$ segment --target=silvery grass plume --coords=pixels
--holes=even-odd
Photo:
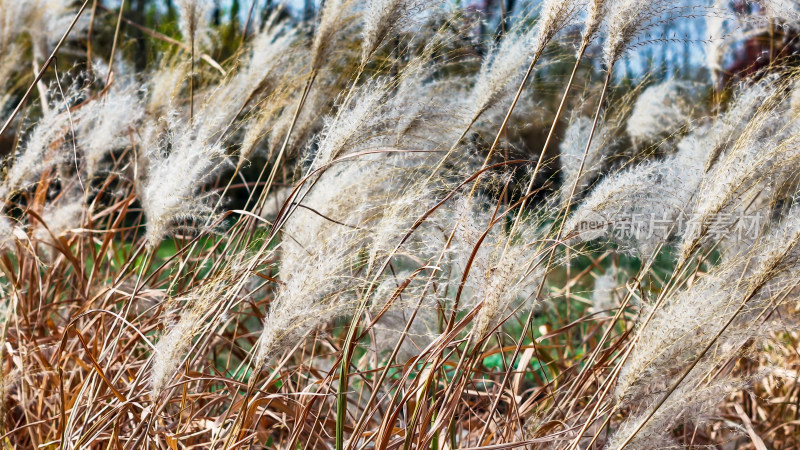
[[[19,45],[11,44],[3,53],[4,57],[2,62],[0,62],[0,81],[0,97],[0,116],[6,117],[7,111],[12,105],[14,98],[11,91],[12,87],[13,74],[19,70],[19,66],[23,55],[22,49]]]
[[[652,319],[641,330],[633,351],[622,368],[617,380],[616,397],[627,404],[638,403],[654,392],[661,392],[679,376],[679,372],[695,359],[703,348],[738,307],[745,288],[737,279],[743,266],[735,264],[715,268],[698,282],[682,292],[674,293],[653,315]],[[641,321],[652,311],[652,306],[646,306]]]
[[[281,89],[281,91],[269,96],[255,108],[257,108],[243,125],[244,129],[239,152],[237,166],[240,168],[248,164],[250,160],[262,147],[262,141],[268,137],[277,127],[282,116],[282,111],[286,110],[285,96],[283,94],[287,93],[286,89]],[[299,116],[293,134],[293,138],[299,134],[306,135],[305,127],[309,121],[306,114],[301,123]],[[269,149],[267,160],[272,156],[272,150],[281,145],[271,140],[266,144]],[[312,91],[308,97],[316,96],[316,91]],[[289,127],[282,129],[283,137]],[[308,111],[305,107],[300,115]],[[302,125],[298,131],[298,123]],[[310,103],[307,98],[306,104]],[[290,141],[290,150],[292,141]]]
[[[792,112],[796,115],[800,115],[800,80],[794,81],[791,91],[790,105]]]
[[[62,149],[69,125],[68,114],[57,109],[52,109],[44,112],[25,142],[21,144],[17,155],[11,163],[5,179],[0,187],[0,197],[7,197],[27,188],[34,184],[42,173],[48,170],[67,157],[67,153]]]
[[[730,103],[727,110],[714,118],[713,129],[709,134],[710,140],[708,144],[710,158],[705,168],[707,173],[718,162],[720,155],[729,149],[744,133],[750,123],[756,122],[756,117],[763,113],[765,102],[773,104],[779,93],[775,90],[774,78],[770,78],[750,85],[743,84],[735,91],[734,98]]]
[[[210,47],[212,43],[213,31],[210,25],[209,18],[214,5],[210,0],[178,0],[176,5],[179,13],[179,27],[184,42],[192,46],[202,49],[206,49]]]
[[[437,70],[440,66],[426,54],[411,61],[395,79],[388,86],[389,92],[385,101],[380,102],[380,107],[359,135],[357,149],[364,150],[386,148],[406,148],[418,151],[433,151],[447,149],[463,130],[453,123],[453,118],[461,113],[463,104],[458,95],[451,95],[455,92],[467,93],[458,81],[430,79],[430,70]],[[364,136],[366,130],[369,134]]]
[[[627,418],[617,427],[603,448],[609,450],[618,450],[623,448],[631,450],[670,449],[684,448],[673,438],[672,429],[683,423],[689,423],[699,427],[706,420],[716,417],[719,403],[731,394],[745,390],[753,384],[749,379],[743,379],[725,374],[709,381],[710,374],[693,371],[658,409],[650,418],[655,405],[644,403],[634,406]],[[629,441],[627,440],[635,432],[635,436]]]
[[[556,34],[575,19],[580,8],[578,1],[568,0],[547,0],[542,7],[539,20],[535,26],[525,30],[518,27],[504,36],[501,42],[490,50],[477,75],[472,94],[472,110],[467,120],[471,124],[488,109],[503,101],[518,84],[532,59],[540,57],[544,49]]]
[[[634,41],[640,33],[653,26],[656,21],[667,11],[677,6],[672,2],[663,0],[611,0],[606,25],[606,38],[603,49],[605,64],[611,68],[622,56],[626,50]]]
[[[148,74],[149,81],[146,85],[147,96],[146,97],[147,112],[150,114],[164,114],[177,106],[175,100],[185,83],[187,72],[187,65],[181,62],[171,61],[165,63],[158,69]]]
[[[281,261],[278,277],[284,282],[269,311],[254,359],[257,368],[267,363],[290,343],[294,343],[312,329],[334,318],[353,313],[360,299],[360,288],[367,279],[380,278],[383,274],[377,272],[399,238],[431,203],[430,186],[418,181],[421,169],[430,164],[430,156],[423,153],[396,154],[378,153],[338,162],[322,173],[309,193],[294,199],[299,205],[287,219],[282,229],[283,237],[280,247]],[[396,262],[425,260],[425,240],[420,238],[405,247],[411,252],[407,257],[405,252],[394,256]],[[373,299],[373,308],[383,308],[385,299]]]
[[[191,220],[203,222],[214,212],[206,201],[210,195],[200,193],[201,187],[220,171],[227,161],[223,148],[210,133],[219,123],[216,117],[200,113],[190,125],[174,117],[168,118],[168,132],[158,147],[147,150],[147,175],[139,194],[147,221],[146,242],[151,248],[173,229],[182,227],[180,221]],[[164,148],[170,148],[169,153],[165,153]]]
[[[46,206],[42,214],[43,223],[36,228],[35,235],[37,239],[50,247],[56,246],[56,240],[68,232],[81,226],[82,217],[85,209],[82,196],[76,193],[74,194],[62,194],[62,197],[55,204],[51,203]]]
[[[22,34],[27,33],[31,39],[31,46],[34,57],[40,64],[48,57],[75,17],[77,10],[75,3],[69,0],[28,0],[23,2],[11,0],[4,0],[0,5],[0,26],[3,44],[8,44]],[[68,37],[69,42],[83,38],[89,23],[89,16],[82,16],[78,21]]]
[[[514,236],[510,236],[495,223],[491,230],[492,223],[487,220],[492,213],[481,206],[474,198],[465,197],[458,202],[456,217],[456,230],[452,251],[455,255],[453,275],[459,278],[457,286],[461,284],[461,277],[470,269],[461,291],[463,296],[458,299],[460,310],[468,311],[474,308],[480,308],[474,320],[470,338],[471,343],[481,342],[492,333],[509,311],[511,305],[524,301],[534,294],[544,275],[543,259],[545,252],[540,251],[536,234],[540,227],[533,220],[520,226]],[[468,266],[470,255],[474,255],[470,266]]]
[[[381,79],[371,81],[358,88],[355,94],[347,97],[344,104],[340,106],[335,116],[327,118],[319,140],[319,144],[308,171],[310,173],[328,164],[339,156],[346,150],[352,152],[361,137],[371,134],[372,128],[381,119],[380,110],[389,92],[390,84],[389,80]]]
[[[307,55],[294,47],[298,40],[298,36],[295,30],[290,30],[286,26],[274,24],[275,14],[273,14],[266,28],[256,36],[251,47],[249,60],[243,63],[243,73],[235,77],[230,84],[243,88],[243,92],[236,94],[241,101],[246,103],[258,99],[255,116],[244,123],[245,135],[240,148],[238,165],[242,166],[256,151],[256,146],[270,129],[275,129],[282,110],[286,111],[287,117],[291,109],[287,103],[290,99],[291,83],[286,80],[286,76],[300,71],[301,65],[306,63]],[[305,131],[303,114],[316,105],[307,98],[306,105],[297,121],[300,127],[296,123],[293,136]],[[271,92],[267,97],[262,99],[256,95],[258,91],[269,88]],[[284,137],[291,118],[286,118],[287,125],[282,130]],[[316,89],[309,96],[318,94]]]
[[[282,230],[283,239],[280,245],[280,260],[279,277],[283,282],[264,320],[264,326],[253,356],[254,366],[259,370],[288,345],[292,345],[315,327],[335,317],[346,314],[354,308],[354,290],[358,283],[353,273],[359,261],[359,250],[363,248],[367,240],[356,201],[368,196],[369,173],[370,164],[355,161],[341,164],[322,174],[314,188],[303,198],[297,200],[301,205],[288,218]],[[347,192],[350,187],[357,192]]]
[[[355,307],[352,292],[353,279],[350,270],[354,264],[353,245],[346,236],[319,244],[313,253],[295,262],[292,267],[302,266],[302,270],[282,277],[286,280],[281,286],[264,319],[264,327],[254,350],[253,367],[260,371],[282,351],[294,345],[315,327],[332,319],[352,311]]]
[[[601,180],[565,223],[565,231],[577,242],[603,237],[608,238],[643,257],[649,257],[658,246],[682,231],[678,227],[681,218],[687,214],[703,176],[703,167],[708,156],[704,138],[706,134],[702,128],[685,138],[677,145],[678,150],[675,154],[659,160],[642,163]]]
[[[314,39],[312,45],[311,68],[312,72],[318,71],[329,59],[330,53],[336,46],[342,37],[343,31],[347,28],[347,24],[354,1],[350,0],[331,0],[325,2],[321,12],[319,22],[316,27]]]
[[[297,29],[289,28],[288,24],[280,23],[278,17],[281,12],[280,8],[270,16],[263,28],[252,40],[249,51],[249,58],[245,65],[244,70],[248,81],[260,86],[267,80],[273,77],[275,72],[281,69],[284,64],[293,57],[292,47],[297,43],[298,37]]]
[[[103,160],[106,156],[115,150],[128,147],[135,141],[134,133],[145,116],[144,106],[134,86],[120,87],[115,83],[106,95],[93,100],[79,109],[73,116],[76,126],[76,133],[78,137],[78,147],[82,150],[85,161],[85,171],[88,179],[93,179],[97,174]]]
[[[296,70],[300,63],[304,63],[304,55],[299,55],[296,47],[299,40],[297,30],[289,28],[287,24],[277,23],[277,11],[270,18],[264,29],[256,35],[249,47],[246,58],[240,64],[239,71],[226,83],[231,91],[231,95],[240,95],[239,101],[243,103],[252,100],[256,92],[269,87],[274,89],[286,72]]]
[[[727,136],[728,142],[720,150],[721,155],[702,185],[690,220],[697,225],[685,237],[680,247],[680,261],[685,260],[708,236],[713,219],[720,214],[729,213],[747,204],[764,190],[773,189],[797,176],[797,162],[800,157],[800,122],[792,114],[786,90],[786,82],[775,80],[765,80],[747,90],[737,102],[744,102],[746,110],[750,101],[757,102],[756,110],[749,121],[740,122],[735,134]],[[742,107],[736,103],[731,109],[735,115]]]
[[[183,297],[170,301],[180,317],[177,321],[165,324],[164,331],[155,346],[150,373],[151,398],[156,399],[164,393],[186,358],[196,336],[202,336],[204,332],[213,328],[218,322],[219,317],[224,313],[229,298],[233,293],[233,286],[239,281],[236,274],[223,271],[221,275],[217,275],[197,286]]]
[[[0,15],[0,50],[5,51],[11,47],[19,35],[23,33],[28,22],[28,16],[31,11],[30,5],[24,3],[16,0],[0,0],[0,11],[3,11]]]
[[[430,292],[424,299],[419,308],[406,302],[399,305],[394,305],[383,313],[378,321],[370,330],[374,335],[374,349],[379,353],[388,353],[394,350],[402,337],[403,341],[396,356],[393,361],[398,364],[404,364],[418,355],[440,335],[436,302]],[[397,279],[388,279],[375,294],[376,298],[390,299],[406,280],[403,276],[411,274],[398,274]],[[414,297],[420,289],[410,289],[407,285],[402,292],[403,297]],[[403,335],[404,331],[409,324],[408,332]]]
[[[758,2],[765,6],[767,14],[772,18],[777,20],[778,24],[787,28],[792,29],[800,28],[800,4],[793,0],[759,0]]]
[[[613,316],[618,305],[618,300],[615,296],[619,289],[619,284],[616,270],[610,268],[601,275],[595,278],[594,285],[592,291],[592,305],[589,310],[590,313],[605,316]]]
[[[674,79],[669,80],[649,87],[638,96],[627,124],[627,133],[635,143],[644,143],[653,142],[660,138],[666,137],[689,125],[691,118],[692,106],[687,100],[694,97],[695,91],[690,83]]]
[[[706,13],[706,40],[705,44],[706,62],[710,75],[713,88],[717,88],[719,81],[719,74],[722,70],[722,60],[724,56],[725,27],[726,23],[725,13],[728,2],[725,0],[714,0],[713,7]]]
[[[667,394],[680,375],[688,375],[646,425],[635,439],[643,444],[649,435],[667,432],[680,400],[685,400],[708,379],[708,375],[723,363],[739,355],[746,342],[764,336],[770,329],[765,313],[778,307],[787,298],[785,294],[797,287],[796,277],[800,269],[800,207],[795,205],[781,223],[772,227],[744,258],[716,267],[696,284],[669,297],[664,305],[652,313],[652,319],[641,328],[632,352],[622,368],[617,380],[616,396],[623,405],[647,405]],[[612,443],[628,438],[653,411],[644,407],[644,412],[633,416],[625,423]],[[720,403],[727,392],[720,392],[715,396],[704,398],[705,403]]]
[[[426,8],[435,5],[428,5],[423,0],[367,0],[364,6],[363,18],[361,52],[361,64],[364,65],[386,40],[396,32],[401,30],[414,21],[414,15]]]
[[[298,51],[294,48],[299,40],[297,30],[290,28],[285,24],[275,23],[277,13],[274,13],[266,27],[253,40],[249,50],[249,56],[240,70],[241,75],[237,74],[237,82],[249,88],[248,99],[256,90],[269,86],[274,87],[276,80],[282,77],[285,71],[294,69],[293,60],[299,59]]]
[[[305,105],[298,116],[287,145],[287,153],[294,154],[301,151],[311,138],[322,126],[321,122],[324,116],[324,111],[330,110],[331,96],[336,94],[332,94],[329,86],[321,80],[316,85],[315,89],[311,90],[306,98]],[[268,128],[268,152],[273,155],[280,149],[287,134],[294,118],[294,110],[289,100],[291,96],[276,103],[279,112],[273,123],[265,122],[261,124],[264,128]],[[249,133],[257,133],[255,129]]]
[[[572,184],[579,175],[580,166],[583,159],[586,144],[592,129],[592,119],[582,116],[578,116],[571,119],[560,146],[559,161],[561,168],[563,183],[559,192],[564,205],[570,197]],[[612,149],[615,144],[612,132],[608,127],[602,126],[596,133],[586,157],[584,167],[575,189],[575,198],[580,198],[604,167],[606,156],[612,153]]]
[[[25,233],[22,227],[13,221],[3,213],[0,213],[0,253],[6,250],[9,250],[18,236],[25,237]]]
[[[566,27],[570,25],[575,21],[583,6],[583,0],[545,0],[541,8],[537,25],[537,36],[535,39],[536,44],[533,50],[535,54],[542,54],[545,48],[556,35]]]
[[[607,0],[588,0],[587,3],[586,14],[584,22],[584,27],[582,33],[582,45],[588,45],[595,37],[600,30],[606,15],[609,1]]]

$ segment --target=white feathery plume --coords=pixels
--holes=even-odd
[[[650,142],[660,137],[676,132],[682,127],[689,125],[691,105],[685,100],[692,97],[693,89],[689,83],[672,79],[649,87],[638,96],[627,124],[628,135],[636,142]]]
[[[796,286],[796,277],[800,268],[798,245],[800,241],[800,207],[795,205],[783,221],[766,234],[742,259],[716,267],[697,283],[670,298],[652,314],[652,318],[640,331],[634,348],[621,370],[617,379],[616,396],[625,405],[653,404],[651,400],[670,395],[655,414],[650,406],[624,423],[616,438],[611,441],[629,440],[631,434],[648,420],[634,440],[639,441],[667,429],[681,401],[697,397],[697,388],[716,367],[738,354],[748,341],[765,335],[771,327],[762,319],[766,311],[777,306],[776,302],[785,299],[784,293]],[[705,403],[719,403],[725,396],[726,392],[718,392],[714,395],[702,398]],[[676,377],[686,375],[681,384],[673,387]]]
[[[665,10],[675,7],[673,3],[662,0],[616,0],[611,3],[606,24],[606,40],[604,44],[604,58],[607,66],[612,67],[623,54],[628,46],[636,39],[637,35],[651,26],[655,19],[661,15]]]
[[[12,43],[3,52],[3,60],[0,64],[0,81],[0,97],[0,115],[5,116],[7,110],[12,103],[14,97],[10,91],[12,78],[13,74],[19,69],[19,65],[22,59],[23,53],[21,47]]]
[[[583,116],[571,118],[560,147],[559,160],[564,182],[560,190],[562,201],[565,205],[569,197],[572,184],[577,177],[584,154],[585,146],[592,128],[592,120]],[[586,157],[583,171],[575,189],[575,198],[580,198],[582,193],[589,187],[589,183],[598,175],[603,166],[603,160],[610,152],[610,148],[614,145],[610,131],[606,127],[602,127],[595,135]]]
[[[186,77],[186,68],[184,64],[176,63],[168,64],[158,70],[151,72],[148,76],[149,81],[147,84],[147,112],[153,114],[159,114],[174,108],[174,99],[179,93]]]
[[[614,316],[613,310],[618,306],[617,300],[614,295],[619,286],[615,270],[609,269],[601,275],[595,278],[594,285],[592,292],[592,305],[590,309],[590,313],[596,313],[608,316]]]
[[[47,57],[75,17],[74,1],[66,0],[0,0],[0,50],[5,52],[21,34],[30,33],[34,55],[39,59]],[[89,23],[88,17],[83,16],[79,19],[68,38],[72,40],[79,39],[82,35]]]
[[[538,58],[555,35],[575,19],[580,9],[580,3],[576,0],[546,0],[543,5],[537,25],[525,31],[516,29],[506,34],[500,44],[492,49],[486,58],[477,76],[472,95],[473,111],[469,120],[474,121],[489,108],[503,100],[522,77],[525,68],[529,66],[531,58]]]
[[[631,249],[647,258],[658,246],[681,231],[675,226],[688,211],[703,176],[703,164],[708,157],[704,129],[683,139],[679,144],[676,154],[660,160],[643,163],[622,171],[611,177],[603,179],[570,217],[565,225],[567,233],[574,234],[573,241],[583,241],[597,238],[599,234],[610,238],[623,245],[633,244]],[[606,231],[613,231],[609,236]]]
[[[183,355],[191,344],[191,340],[201,325],[200,316],[192,313],[191,309],[183,314],[178,322],[169,326],[168,331],[159,339],[155,349],[150,381],[153,398],[157,397],[163,393],[179,367]]]
[[[213,212],[206,202],[208,195],[201,194],[199,190],[225,163],[225,153],[221,145],[214,140],[211,130],[215,128],[215,121],[199,114],[191,126],[173,119],[169,121],[169,132],[163,146],[168,144],[171,149],[168,155],[164,155],[160,149],[150,149],[147,154],[149,163],[147,179],[141,188],[140,197],[147,220],[146,242],[151,247],[163,238],[179,220],[193,220],[204,221]]]
[[[331,49],[335,46],[341,37],[344,27],[344,22],[350,12],[352,4],[352,0],[330,0],[325,2],[321,12],[320,19],[316,29],[312,49],[311,67],[313,72],[319,70],[329,58]]]
[[[421,186],[423,178],[418,176],[423,167],[432,163],[428,154],[420,153],[399,154],[381,153],[367,155],[333,165],[323,173],[307,195],[295,197],[300,204],[288,218],[282,228],[284,238],[280,245],[281,261],[279,276],[285,282],[270,308],[254,358],[257,368],[267,363],[280,351],[291,345],[315,327],[337,317],[352,313],[359,304],[357,288],[362,285],[365,277],[384,276],[375,272],[399,239],[435,199],[430,194],[431,186]],[[405,247],[413,248],[415,257],[423,257],[427,240],[416,235]],[[372,297],[373,307],[381,309],[387,300]],[[354,271],[362,266],[365,273],[355,277]],[[396,261],[404,257],[402,253],[393,256]],[[401,302],[396,307],[408,306]],[[427,236],[422,229],[418,234]]]
[[[4,214],[0,214],[0,251],[4,250],[9,248],[20,234],[24,237],[24,232],[20,226],[12,222],[12,220]]]
[[[790,102],[791,111],[796,115],[800,116],[800,80],[796,80],[792,86]]]
[[[735,102],[727,116],[715,132],[722,142],[719,148],[722,155],[703,183],[690,222],[699,225],[689,230],[680,247],[680,259],[684,260],[706,236],[714,217],[724,211],[729,211],[748,203],[750,199],[771,186],[779,185],[788,178],[793,177],[800,154],[800,124],[796,119],[786,116],[791,111],[784,82],[769,79],[762,81],[746,90]],[[727,134],[719,134],[728,130]]]
[[[32,39],[32,47],[34,56],[42,62],[46,59],[75,18],[76,12],[75,3],[70,0],[31,0],[17,3],[23,4],[25,19],[25,29],[30,35]],[[90,22],[88,15],[82,15],[69,34],[68,39],[72,41],[83,38]]]
[[[592,41],[600,29],[607,12],[608,0],[587,0],[587,6],[586,17],[584,23],[584,28],[582,34],[582,40],[585,45]]]
[[[251,46],[250,60],[246,62],[243,73],[237,74],[230,84],[236,89],[241,86],[241,93],[233,92],[225,95],[240,99],[245,102],[249,101],[259,89],[269,85],[273,91],[269,100],[258,104],[258,113],[244,124],[245,134],[240,148],[238,165],[242,166],[257,150],[256,146],[270,130],[275,131],[277,127],[277,122],[283,119],[286,123],[286,127],[280,126],[284,137],[291,119],[286,117],[292,109],[287,107],[283,96],[289,88],[275,81],[285,72],[291,73],[297,65],[302,63],[305,55],[291,51],[298,38],[296,31],[272,24],[273,18],[270,18],[270,27],[258,34]],[[319,92],[313,89],[306,100],[307,107],[302,110],[291,137],[296,140],[298,135],[304,134],[308,111],[316,105],[312,102]],[[279,114],[282,109],[286,114]]]
[[[474,257],[459,300],[459,309],[467,311],[473,308],[481,307],[473,321],[473,327],[470,337],[472,343],[479,342],[488,336],[504,317],[511,305],[532,295],[542,280],[544,267],[541,263],[544,253],[537,253],[536,243],[535,224],[528,223],[518,229],[525,231],[511,237],[496,224],[480,243],[480,239],[490,224],[487,220],[488,212],[478,205],[473,198],[465,197],[459,201],[455,217],[456,225],[452,251],[456,254],[454,265],[454,275],[460,279],[467,267],[468,260],[476,246],[480,245]]]
[[[370,129],[369,125],[381,119],[380,108],[388,92],[389,84],[387,80],[374,80],[360,87],[355,95],[349,96],[345,104],[341,105],[335,116],[326,120],[324,128],[321,134],[319,145],[309,169],[309,173],[329,163],[338,157],[346,149],[352,152],[358,137],[368,133]]]
[[[38,227],[35,234],[40,241],[53,245],[55,239],[75,228],[80,227],[82,215],[85,207],[81,195],[73,195],[72,198],[65,198],[55,204],[51,204],[46,206],[42,214],[43,226]]]
[[[533,50],[535,54],[541,54],[549,42],[562,30],[576,19],[582,7],[582,0],[544,0],[543,4],[541,8],[537,25],[537,36],[534,41],[536,44]]]
[[[320,125],[320,121],[323,111],[329,110],[330,99],[328,96],[329,92],[322,85],[321,80],[317,84],[317,88],[310,91],[307,97],[303,108],[297,118],[287,146],[288,151],[297,151],[307,142],[309,137]],[[294,109],[283,102],[274,102],[276,107],[281,111],[269,129],[268,142],[268,150],[271,155],[279,150],[294,119]],[[250,133],[256,133],[257,131],[254,127]]]
[[[764,5],[769,16],[777,20],[779,24],[787,28],[794,29],[800,28],[800,4],[795,0],[759,0]]]
[[[281,287],[264,320],[264,326],[257,344],[253,358],[255,367],[258,371],[288,345],[293,345],[313,328],[334,318],[352,311],[353,307],[351,293],[344,292],[353,282],[348,276],[347,264],[352,263],[353,257],[350,245],[346,239],[327,242],[313,254],[297,261],[303,267],[300,271],[284,275],[286,282]]]
[[[10,195],[28,187],[35,182],[42,173],[64,159],[66,155],[61,153],[59,146],[53,145],[64,137],[68,122],[68,114],[54,110],[45,111],[43,116],[39,120],[27,141],[21,145],[22,149],[8,170],[6,178],[0,188],[0,197]],[[55,151],[51,151],[54,147]]]
[[[96,175],[103,158],[114,150],[131,145],[132,139],[131,135],[144,117],[145,113],[142,103],[135,89],[131,87],[121,88],[112,87],[111,91],[103,97],[93,101],[80,109],[73,117],[77,124],[78,144],[83,151],[85,159],[87,177],[91,179]]]
[[[31,8],[32,5],[16,0],[0,0],[0,30],[0,50],[5,51],[10,48],[19,35],[25,31],[25,28],[29,22],[29,18],[31,14],[36,8]]]
[[[217,276],[196,287],[184,297],[172,300],[178,304],[185,303],[184,307],[179,310],[180,317],[177,321],[166,324],[164,333],[160,337],[155,346],[150,374],[151,397],[157,398],[165,391],[182,364],[195,336],[202,334],[202,330],[211,328],[217,321],[208,319],[219,309],[225,308],[228,302],[227,297],[234,291],[233,287],[238,280],[236,274],[226,271],[222,272],[229,278]]]
[[[178,0],[176,5],[179,13],[179,26],[183,40],[188,44],[192,43],[197,48],[204,49],[210,47],[213,30],[211,29],[209,20],[211,11],[214,7],[213,3],[209,0]]]
[[[716,380],[707,381],[708,375],[697,367],[650,417],[655,404],[651,403],[643,403],[633,406],[633,410],[611,435],[603,448],[609,450],[619,450],[625,442],[624,448],[630,450],[670,449],[683,448],[672,436],[672,429],[684,422],[689,422],[698,426],[715,415],[718,404],[731,394],[748,388],[751,384],[746,380],[725,375]],[[636,434],[629,442],[625,443],[634,431]]]
[[[469,121],[474,121],[489,108],[493,106],[509,94],[510,89],[522,76],[537,43],[538,32],[535,27],[525,32],[515,30],[506,34],[500,44],[490,50],[477,76],[472,95],[472,112]]]
[[[402,29],[411,21],[414,14],[429,5],[421,0],[367,0],[364,7],[361,51],[361,63],[365,64],[369,58],[383,43],[389,37],[398,30]]]
[[[238,82],[246,85],[252,89],[259,87],[267,80],[274,76],[275,72],[286,64],[290,58],[296,58],[296,54],[290,50],[298,39],[297,31],[286,26],[275,24],[270,22],[270,26],[266,28],[254,38],[250,48],[250,55],[244,66],[244,79]]]
[[[395,348],[401,337],[403,337],[403,341],[394,361],[399,364],[404,364],[409,360],[419,355],[421,350],[425,348],[439,336],[438,325],[437,304],[429,292],[418,309],[414,306],[399,305],[395,304],[383,313],[379,320],[371,329],[375,336],[374,344],[378,352],[390,352]],[[410,273],[398,273],[397,277],[388,277],[376,291],[375,297],[387,299],[393,296],[399,285],[405,282]],[[418,297],[420,294],[410,286],[406,286],[403,291],[403,297]],[[402,334],[413,314],[414,315],[407,333]]]

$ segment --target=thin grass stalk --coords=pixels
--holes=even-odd
[[[190,65],[189,88],[189,122],[190,126],[193,122],[194,110],[194,93],[195,71],[195,30],[193,25],[191,32],[190,41]],[[193,18],[192,17],[191,21],[193,22],[197,19]]]
[[[582,59],[590,41],[583,39],[577,58],[561,100],[555,117],[552,123],[545,142],[527,186],[523,201],[520,205],[504,248],[503,255],[509,248],[512,237],[520,221],[537,175],[543,163],[545,154],[551,140],[554,135],[556,127],[564,108]],[[494,399],[489,411],[489,419],[493,416],[499,405],[500,395]],[[529,325],[533,318],[532,310],[525,322],[521,336],[527,335],[529,331]],[[554,246],[550,253],[544,274],[548,274],[556,247]],[[510,361],[512,367],[521,350],[521,339]],[[488,430],[490,420],[487,420],[480,434],[479,442],[483,440]],[[510,379],[510,373],[506,373],[500,386],[501,393]],[[545,278],[543,277],[533,298],[538,298],[543,288]],[[590,147],[590,141],[586,147]],[[499,139],[500,133],[496,135]]]
[[[553,121],[550,128],[546,139],[525,191],[525,195],[529,194],[533,188],[536,178],[543,164],[545,155],[551,141],[555,133],[555,130],[565,107],[567,99],[575,80],[580,63],[590,42],[584,41],[579,50],[577,58]],[[510,236],[512,235],[520,221],[526,205],[524,201],[520,207],[511,228]],[[510,239],[506,244],[504,252],[507,251],[510,244]]]
[[[279,166],[287,147],[300,113],[304,105],[310,91],[317,76],[317,71],[313,70],[305,85],[285,138],[278,153],[266,183],[258,199],[255,204],[255,211],[265,201],[275,177]],[[256,184],[260,182],[265,172],[267,166],[266,163],[256,180]],[[243,208],[246,210],[252,200],[252,192]]]
[[[664,289],[658,299],[640,328],[638,333],[634,337],[617,365],[607,379],[607,387],[603,389],[601,394],[595,402],[596,404],[586,422],[567,450],[576,450],[581,438],[588,428],[592,421],[600,406],[607,396],[611,386],[611,380],[615,379],[618,374],[630,355],[638,340],[641,335],[641,330],[647,326],[657,310],[667,298],[668,289]],[[675,273],[680,273],[689,262],[685,262],[675,270]],[[599,351],[594,352],[599,354]]]
[[[521,81],[513,100],[504,118],[493,142],[482,164],[481,169],[485,168],[488,164],[495,151],[498,144],[507,126],[511,116],[533,71],[534,68],[540,57],[543,52],[536,52],[532,60],[527,69],[522,81]],[[471,198],[478,186],[480,180],[476,180],[470,192],[468,197]]]
[[[92,54],[92,39],[94,28],[94,24],[96,15],[98,0],[93,0],[88,31],[87,36],[87,51],[86,62],[87,70],[90,74],[92,70],[92,64],[91,60]]]
[[[399,352],[401,347],[422,304],[425,296],[421,296],[417,302],[411,316],[406,322],[405,327],[384,366],[384,368],[374,384],[375,386],[363,409],[365,410],[354,427],[353,436],[348,443],[347,449],[350,450],[353,446],[355,442],[355,437],[359,435],[363,427],[367,420],[367,411],[378,396],[379,388],[383,383],[394,360]],[[413,276],[423,269],[418,269]]]
[[[0,136],[2,136],[9,127],[15,117],[19,112],[35,86],[39,83],[48,67],[52,62],[61,47],[78,21],[90,0],[84,0],[84,2],[68,28],[65,32],[48,58],[39,70],[37,75],[23,96],[17,104],[17,105],[0,130]]]
[[[151,29],[138,24],[132,20],[122,17],[123,22],[135,28],[145,34],[161,41],[168,43],[184,50],[189,52],[190,48],[186,44],[171,37]],[[227,75],[227,73],[223,67],[208,54],[200,52],[199,55],[199,59],[204,61],[220,73],[223,77]],[[97,9],[105,11],[109,11],[107,8],[99,4]]]
[[[256,5],[257,0],[251,0],[251,4],[248,12],[243,31],[242,32],[242,36],[239,43],[238,48],[241,49],[247,36],[248,31],[252,18],[254,9]]]
[[[442,335],[447,335],[451,331],[455,321],[455,315],[460,298],[475,255],[478,249],[492,228],[498,223],[527,197],[525,197],[516,203],[510,206],[502,213],[493,218],[486,230],[477,243],[462,277],[448,324],[445,333]],[[479,356],[479,348],[487,342],[487,337],[479,337],[480,341],[476,343],[472,351],[468,348],[472,340],[474,328],[470,331],[465,350],[454,372],[454,380],[465,378],[465,373],[470,371]],[[455,394],[449,390],[455,383],[451,382],[445,394],[444,398],[460,398],[463,388],[466,384],[466,380],[464,383],[458,383]],[[470,355],[470,368],[466,371],[462,369],[467,354]],[[435,370],[431,370],[426,381],[426,390],[435,373]],[[442,363],[443,355],[438,353],[434,368]],[[441,424],[433,424],[434,431],[441,429]],[[449,429],[453,419],[451,416],[445,429]],[[456,226],[450,236],[450,243],[455,233]],[[473,309],[476,311],[481,308],[482,302]],[[421,406],[418,404],[414,413]],[[439,254],[441,259],[443,254]]]
[[[112,47],[111,52],[109,57],[108,72],[106,77],[105,84],[108,85],[111,79],[113,71],[113,63],[118,41],[119,34],[122,21],[122,17],[125,5],[125,0],[121,0],[120,7],[112,43]],[[92,14],[94,14],[94,6],[93,8]],[[95,7],[96,5],[96,0],[95,1]]]
[[[345,344],[345,349],[349,346],[355,334],[354,330],[357,326],[358,321],[366,306],[366,303],[370,296],[377,282],[378,277],[384,272],[394,254],[402,244],[410,235],[422,222],[419,219],[412,227],[412,228],[390,254],[376,274],[374,279],[369,284],[365,295],[363,295],[358,307],[352,318]],[[347,373],[349,365],[349,352],[346,351],[341,363],[340,384],[340,390],[344,382],[344,388],[346,391],[346,385]],[[455,235],[458,226],[454,226],[448,238],[444,249],[440,253],[437,260],[436,267],[440,265],[445,255],[446,251]],[[436,272],[432,272],[420,296],[420,301],[424,297],[434,278]],[[474,179],[476,183],[480,180],[480,175],[489,167],[483,167],[469,179]],[[340,395],[337,399],[337,412],[339,409],[339,400],[344,404],[343,408],[346,410],[346,397],[344,398]],[[455,317],[454,314],[448,324],[448,328],[445,334],[449,331]],[[339,419],[340,415],[337,415],[337,431],[339,424]],[[439,203],[436,207],[440,206],[445,201],[451,196]],[[467,181],[459,186],[460,187],[470,182]],[[343,450],[340,446],[336,450]]]
[[[686,368],[678,379],[674,382],[637,427],[623,442],[620,446],[621,450],[633,439],[644,426],[655,414],[668,398],[679,386],[705,355],[713,346],[719,338],[728,328],[748,303],[758,292],[766,281],[762,281],[761,283],[751,287],[747,295],[736,310],[732,314],[732,315],[701,351],[691,364]],[[773,261],[773,268],[778,263]],[[786,248],[784,255],[790,250]]]

